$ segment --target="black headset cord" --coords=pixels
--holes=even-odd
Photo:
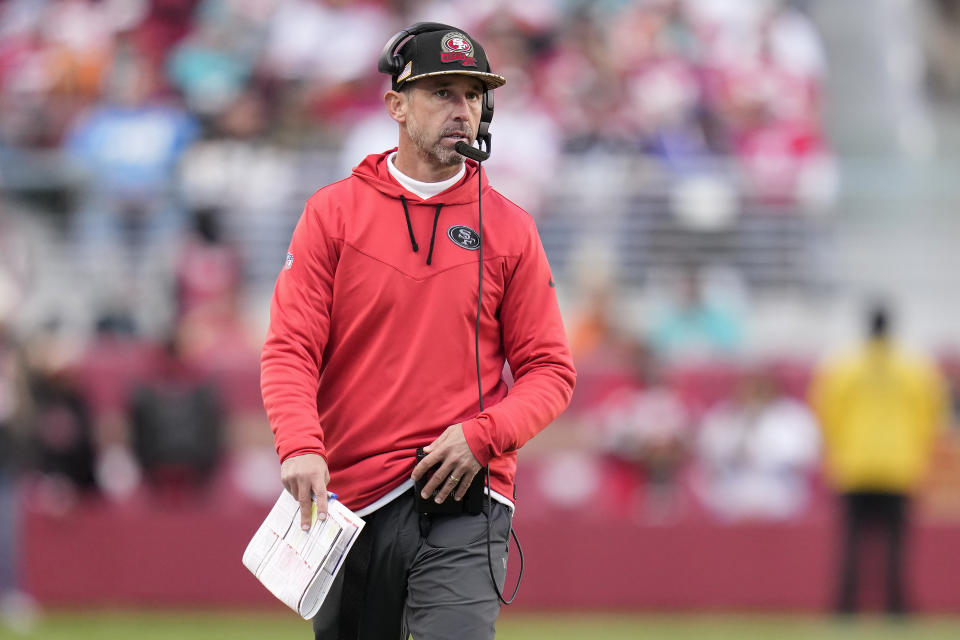
[[[493,585],[500,601],[505,605],[509,605],[515,600],[522,580],[524,567],[524,558],[519,539],[511,523],[509,535],[506,542],[508,551],[511,535],[515,543],[520,559],[520,567],[516,585],[509,600],[505,599],[494,575],[491,550],[491,525],[492,507],[490,470],[488,464],[485,468],[487,492],[486,496],[487,506],[487,521],[486,534],[488,567]],[[482,162],[478,161],[478,200],[479,254],[478,283],[478,298],[475,331],[475,344],[476,368],[480,413],[484,408],[480,365],[479,344],[480,321],[482,306],[482,289],[484,262],[483,257],[482,195]],[[506,566],[504,568],[506,581]]]

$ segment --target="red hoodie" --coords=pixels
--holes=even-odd
[[[483,300],[479,342],[484,411],[479,411],[474,342],[478,283],[478,206],[477,165],[468,160],[464,180],[426,201],[406,191],[388,174],[387,158],[391,152],[368,156],[349,177],[319,190],[309,200],[293,234],[286,262],[276,282],[269,329],[262,355],[261,389],[280,460],[312,452],[326,457],[331,477],[329,486],[348,507],[360,510],[409,479],[415,460],[415,449],[433,442],[450,424],[462,423],[467,442],[480,464],[490,464],[492,489],[511,497],[518,449],[563,411],[570,399],[576,378],[547,261],[532,218],[488,185],[483,175]],[[501,376],[506,359],[516,382],[509,391]]]

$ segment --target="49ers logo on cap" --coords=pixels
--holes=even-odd
[[[441,62],[445,63],[460,62],[464,66],[477,66],[476,59],[473,57],[474,49],[472,42],[462,33],[458,32],[449,32],[442,37],[441,44],[443,51],[441,54]]]

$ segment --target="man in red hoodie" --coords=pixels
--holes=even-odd
[[[456,151],[457,142],[473,143],[480,129],[484,100],[505,78],[492,73],[481,46],[460,29],[436,23],[419,23],[398,34],[387,45],[379,66],[394,78],[384,104],[400,130],[398,148],[363,159],[350,177],[318,190],[306,203],[274,292],[269,330],[262,354],[262,393],[281,462],[281,482],[300,502],[303,528],[309,528],[311,499],[317,499],[319,518],[325,517],[329,490],[367,523],[314,622],[316,638],[391,638],[492,638],[504,579],[513,502],[517,450],[563,411],[571,398],[575,377],[547,260],[531,216],[490,187],[478,164]],[[461,500],[481,468],[488,467],[487,501],[482,513],[428,514],[415,504],[414,480],[430,477],[421,495],[436,501]],[[507,362],[515,382],[509,389],[502,375]],[[421,446],[427,455],[418,465],[414,454]]]

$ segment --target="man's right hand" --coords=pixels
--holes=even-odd
[[[324,521],[327,516],[327,493],[326,488],[329,481],[329,472],[325,459],[318,454],[305,454],[286,459],[281,466],[281,481],[284,487],[296,498],[300,505],[301,521],[301,527],[304,531],[309,530],[311,524],[312,500],[315,495],[317,499],[317,518]]]

